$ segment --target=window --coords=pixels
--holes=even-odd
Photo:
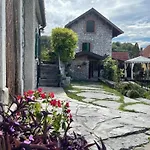
[[[82,43],[82,51],[84,51],[89,52],[90,50],[90,43]]]
[[[86,23],[86,32],[94,32],[95,30],[95,21],[91,20],[88,20]]]

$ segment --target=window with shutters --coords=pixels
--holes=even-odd
[[[90,43],[82,43],[82,51],[89,52],[90,52]]]
[[[88,20],[86,23],[86,32],[95,32],[95,21],[91,20]]]

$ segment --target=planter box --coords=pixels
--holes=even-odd
[[[65,77],[62,81],[62,86],[65,87],[66,87],[70,85],[71,77]]]

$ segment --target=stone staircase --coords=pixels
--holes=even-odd
[[[55,87],[59,86],[59,72],[58,65],[56,64],[41,64],[40,67],[40,73],[39,86]]]

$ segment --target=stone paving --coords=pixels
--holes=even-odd
[[[124,96],[124,103],[128,104],[125,108],[125,110],[133,111],[135,112],[121,111],[118,108],[122,103],[118,101],[120,97],[108,92],[104,91],[102,86],[98,85],[94,85],[88,84],[90,85],[81,85],[83,86],[77,85],[73,86],[74,90],[69,91],[75,93],[79,96],[83,96],[83,102],[79,102],[78,100],[70,99],[63,90],[62,88],[53,88],[45,87],[43,88],[45,92],[53,91],[58,99],[70,101],[70,105],[73,116],[74,121],[72,124],[72,128],[70,132],[74,131],[80,134],[84,135],[88,142],[93,143],[94,140],[99,141],[100,138],[102,138],[107,147],[107,150],[150,150],[150,146],[145,144],[150,143],[148,139],[150,136],[150,105],[149,100],[143,99],[131,99]],[[90,150],[97,150],[94,145]],[[146,147],[142,147],[142,145],[146,145]],[[130,103],[133,105],[129,105]]]

